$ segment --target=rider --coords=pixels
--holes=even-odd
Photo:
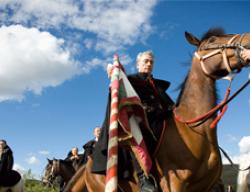
[[[73,147],[69,153],[68,154],[65,160],[66,161],[71,162],[73,167],[74,167],[75,170],[77,170],[79,163],[80,157],[78,153],[78,149],[77,147]]]
[[[2,139],[1,141],[0,139],[0,184],[2,179],[3,180],[5,176],[11,172],[13,167],[14,162],[13,153],[10,147],[8,146],[6,141]]]
[[[4,140],[0,140],[0,175],[3,175],[11,171],[13,167],[14,160],[13,155],[13,153],[10,147],[8,146],[6,141]]]
[[[85,164],[87,161],[90,155],[92,155],[93,151],[95,147],[95,145],[99,138],[101,133],[101,127],[95,127],[93,134],[94,134],[95,138],[89,141],[85,144],[83,146],[84,152],[83,159],[81,163]]]
[[[170,84],[169,82],[162,80],[153,78],[152,73],[154,65],[154,54],[150,51],[146,51],[138,54],[137,59],[136,65],[138,73],[133,75],[129,75],[128,78],[131,84],[139,96],[141,100],[144,110],[145,110],[151,131],[147,131],[146,129],[142,129],[143,136],[150,154],[153,154],[156,145],[158,141],[153,139],[152,133],[157,138],[159,138],[159,135],[163,126],[163,121],[166,119],[174,104],[170,97],[165,92],[168,88]],[[110,94],[109,96],[109,100],[106,112],[106,117],[103,125],[103,129],[99,141],[97,142],[95,150],[93,154],[93,166],[92,171],[95,173],[105,174],[106,168],[107,158],[108,138],[110,102]],[[137,173],[139,179],[140,187],[140,192],[156,192],[155,186],[151,182],[148,177],[145,176],[143,171],[133,154],[132,155],[132,159],[133,165]],[[119,157],[119,161],[125,160]],[[108,71],[108,75],[110,75],[110,71]]]

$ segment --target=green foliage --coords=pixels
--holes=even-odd
[[[28,170],[23,176],[23,177],[25,181],[25,192],[57,192],[59,191],[58,187],[52,188],[47,187],[43,185],[41,181],[34,179],[34,175],[32,174],[31,170]],[[228,185],[232,185],[234,190],[235,189],[236,189],[237,182],[237,178],[238,170],[237,172],[238,165],[236,165],[233,167],[230,165],[224,165],[223,168],[222,175],[222,179],[225,186],[226,188]]]
[[[23,174],[23,178],[25,183],[25,190],[23,191],[28,192],[58,192],[59,190],[56,186],[55,188],[44,186],[43,183],[39,180],[35,179],[35,176],[33,175],[31,170],[29,169],[28,171]]]
[[[58,192],[59,190],[55,188],[55,189],[44,186],[41,181],[32,179],[29,179],[25,180],[25,192]]]

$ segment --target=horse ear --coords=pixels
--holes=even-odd
[[[200,45],[200,40],[190,33],[189,32],[185,32],[185,37],[189,43],[193,45],[198,46]]]
[[[53,161],[47,158],[49,164],[53,163],[51,162]]]

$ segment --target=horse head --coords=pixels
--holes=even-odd
[[[229,34],[225,35],[222,29],[218,28],[209,30],[200,41],[197,37],[196,37],[190,33],[185,32],[185,36],[189,43],[196,46],[197,50],[195,51],[194,56],[195,63],[199,63],[203,72],[208,76],[214,79],[218,79],[231,74],[239,72],[243,68],[249,65],[249,60],[247,61],[242,58],[240,53],[243,49],[250,48],[250,33],[242,34]]]
[[[56,176],[55,176],[53,168],[53,162],[54,160],[47,159],[48,161],[48,163],[45,168],[45,172],[43,178],[42,176],[42,181],[44,185],[46,185],[50,187],[52,187]]]

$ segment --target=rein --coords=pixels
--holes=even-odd
[[[190,120],[184,120],[179,116],[177,115],[176,110],[177,109],[176,106],[173,110],[175,117],[176,120],[182,123],[189,124],[196,124],[190,127],[195,127],[200,125],[202,124],[208,119],[212,116],[219,110],[221,110],[221,112],[214,120],[210,125],[210,128],[215,128],[217,124],[226,111],[227,109],[227,104],[233,100],[239,93],[249,85],[250,81],[250,74],[248,78],[248,79],[234,94],[230,97],[229,97],[231,89],[231,81],[229,86],[227,89],[225,96],[223,100],[220,104],[217,105],[205,114],[203,115]]]
[[[196,124],[191,126],[191,127],[195,127],[200,125],[202,124],[208,119],[212,116],[219,110],[221,110],[221,112],[210,125],[210,128],[214,128],[226,111],[227,109],[227,105],[224,104],[227,102],[227,101],[231,91],[231,82],[228,88],[227,87],[226,93],[222,102],[203,115],[200,116],[189,120],[183,120],[179,115],[178,117],[176,110],[177,110],[176,106],[173,110],[175,117],[175,119],[182,123],[187,124]]]
[[[179,116],[178,116],[176,111],[177,109],[178,108],[174,107],[173,112],[176,120],[182,123],[187,124],[194,124],[190,127],[195,127],[200,125],[202,124],[220,110],[222,111],[216,116],[216,117],[210,125],[209,127],[211,128],[215,128],[217,124],[222,117],[225,113],[227,109],[227,104],[243,90],[250,82],[250,75],[248,81],[240,88],[229,99],[229,97],[231,90],[231,84],[233,77],[234,76],[230,76],[230,74],[234,74],[239,72],[241,70],[233,71],[231,68],[228,58],[226,54],[226,49],[229,48],[233,48],[237,50],[236,54],[238,58],[241,58],[238,50],[242,50],[246,48],[241,45],[241,44],[245,34],[240,35],[239,41],[236,43],[232,43],[238,36],[239,38],[239,34],[237,34],[232,37],[226,44],[218,45],[210,44],[206,46],[201,47],[197,50],[201,51],[204,50],[216,49],[202,56],[201,57],[197,51],[193,54],[199,60],[202,70],[204,74],[213,79],[217,79],[218,78],[210,74],[207,70],[205,66],[204,60],[213,56],[217,54],[222,54],[223,62],[229,74],[225,79],[229,79],[230,83],[226,91],[223,101],[210,110],[206,113],[205,114],[190,120],[184,120]],[[243,61],[239,60],[239,64],[241,65]]]
[[[223,150],[219,145],[220,152],[221,151],[226,158],[230,163],[231,167],[237,171],[245,171],[250,170],[250,165],[247,167],[243,169],[233,167],[235,166],[235,165],[229,156],[226,152],[227,151]]]

